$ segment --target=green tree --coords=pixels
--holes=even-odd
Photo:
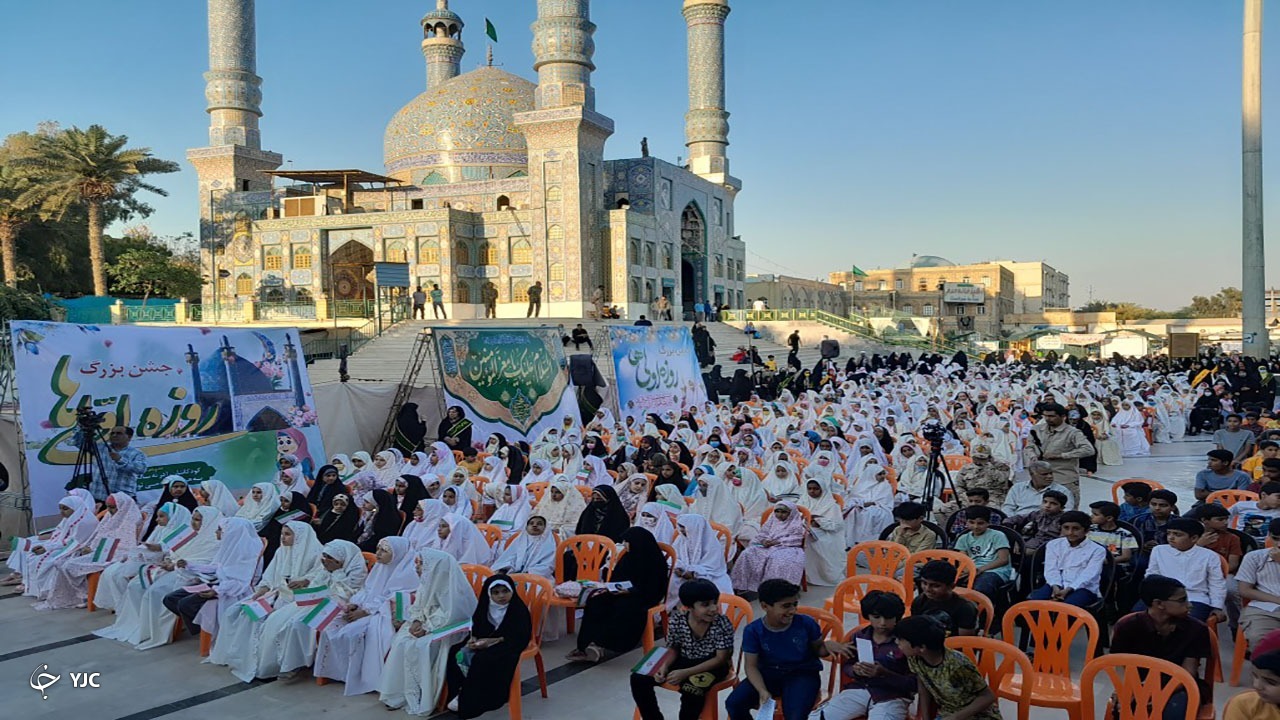
[[[1229,287],[1220,290],[1217,294],[1210,296],[1194,296],[1190,304],[1183,310],[1191,317],[1237,317],[1242,314],[1243,300],[1241,289]]]
[[[34,143],[31,135],[21,133],[10,136],[0,147],[0,259],[4,269],[0,275],[5,285],[16,289],[19,277],[17,248],[19,231],[38,217],[37,207],[20,201],[22,196],[30,187],[31,183],[25,170],[19,166],[21,159],[30,156]]]
[[[54,306],[41,295],[10,287],[6,285],[0,285],[0,322],[11,320],[54,320]]]
[[[1103,300],[1096,300],[1078,308],[1078,312],[1115,312],[1117,321],[1123,323],[1143,319],[1148,319],[1158,317],[1168,317],[1167,313],[1130,302],[1114,302]]]
[[[97,124],[84,130],[74,127],[51,134],[38,136],[34,154],[19,163],[29,174],[33,185],[19,196],[19,202],[39,206],[43,217],[59,219],[72,207],[82,206],[86,213],[89,256],[95,295],[106,295],[108,290],[104,244],[104,210],[112,202],[135,207],[134,195],[143,189],[164,196],[167,192],[142,180],[146,175],[175,172],[179,169],[177,163],[153,157],[149,148],[127,148],[128,138],[123,135],[114,136]]]
[[[184,237],[165,239],[156,238],[145,225],[126,229],[125,237],[112,243],[118,247],[107,250],[114,257],[108,267],[112,294],[141,295],[144,302],[152,295],[190,298],[199,295],[202,281],[198,266],[189,259],[177,256],[171,248],[183,246]]]

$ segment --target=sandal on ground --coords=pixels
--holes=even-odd
[[[585,659],[592,663],[600,663],[604,658],[605,653],[603,649],[595,645],[591,645],[584,651]]]
[[[566,654],[565,659],[572,662],[579,662],[588,660],[588,656],[584,651],[576,649]]]

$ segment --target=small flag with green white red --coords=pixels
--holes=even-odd
[[[34,541],[29,537],[22,538],[14,537],[11,544],[12,550],[14,552],[28,552],[34,547]]]
[[[274,608],[266,596],[250,600],[242,603],[242,612],[254,622],[259,622],[263,620],[273,612]]]
[[[630,671],[634,674],[648,676],[652,676],[661,664],[670,656],[676,654],[672,648],[657,646],[644,655],[640,660]]]
[[[305,607],[318,604],[328,598],[329,594],[329,590],[328,586],[318,586],[297,589],[293,591],[294,601],[299,607]]]
[[[312,606],[308,613],[301,618],[302,623],[316,631],[320,632],[342,613],[342,605],[326,597],[319,602]]]
[[[485,31],[487,36],[494,42],[498,42],[498,36],[496,28],[490,20],[486,17],[485,22]]]
[[[393,621],[400,622],[406,621],[409,608],[414,599],[414,593],[409,591],[398,591],[392,595],[390,602]]]
[[[138,577],[140,587],[144,590],[148,589],[153,583],[158,566],[152,564],[144,566],[139,572]]]
[[[189,525],[185,524],[177,527],[167,534],[161,540],[161,544],[167,551],[171,552],[175,551],[189,543],[193,539],[198,536],[198,532]]]
[[[275,518],[278,523],[282,525],[292,521],[296,521],[306,517],[306,513],[300,510],[293,510]]]
[[[465,632],[470,632],[472,625],[471,619],[466,619],[446,626],[428,634],[427,639],[433,641]]]
[[[102,538],[98,542],[91,556],[91,561],[97,563],[106,563],[112,560],[121,542],[117,539]]]

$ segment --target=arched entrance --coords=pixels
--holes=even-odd
[[[708,300],[706,271],[707,259],[707,243],[705,222],[702,213],[695,203],[691,203],[682,211],[681,224],[681,298],[682,308],[685,313],[692,313],[696,302],[704,302]]]
[[[370,310],[375,298],[374,286],[367,278],[373,268],[374,258],[372,249],[357,240],[350,240],[330,254],[331,278],[330,293],[335,302],[335,310],[339,316],[366,317],[370,315]]]

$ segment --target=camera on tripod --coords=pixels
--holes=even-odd
[[[92,408],[86,407],[81,407],[76,409],[76,421],[79,428],[85,431],[94,431],[99,429],[105,424],[106,417],[105,413],[95,412]]]
[[[923,438],[930,443],[931,448],[940,448],[946,436],[946,429],[938,420],[931,420],[922,424],[919,429]]]

